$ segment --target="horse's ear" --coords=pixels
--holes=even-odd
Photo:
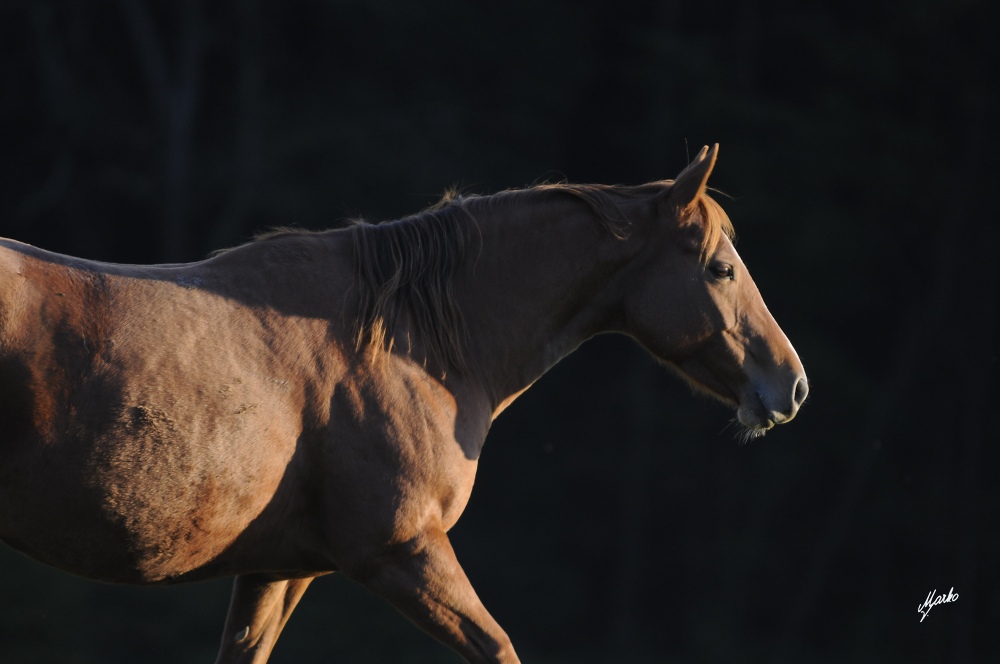
[[[678,211],[685,210],[696,201],[704,193],[709,176],[715,164],[718,153],[719,146],[716,142],[711,149],[705,145],[692,162],[678,175],[668,193],[668,199],[671,206]]]

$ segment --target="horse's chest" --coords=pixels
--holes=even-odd
[[[415,442],[401,457],[398,480],[395,484],[399,494],[393,498],[397,508],[396,522],[399,530],[421,529],[429,520],[439,521],[444,530],[450,529],[458,520],[469,501],[475,478],[478,462],[465,457],[459,445],[452,438],[442,435]]]
[[[449,530],[458,520],[466,507],[471,496],[478,461],[463,459],[455,463],[451,482],[440,491],[439,505],[440,503],[442,525],[445,531]]]
[[[368,541],[404,541],[430,526],[449,529],[456,523],[469,501],[478,465],[477,453],[486,429],[465,424],[472,419],[469,407],[440,383],[415,366],[402,363],[394,372],[370,374],[338,386],[331,401],[329,441],[324,469],[324,484],[334,532],[353,533]]]
[[[392,432],[384,431],[379,435],[340,438],[333,446],[337,453],[329,456],[323,483],[327,492],[328,512],[334,519],[333,530],[342,533],[368,533],[362,537],[376,541],[405,541],[433,523],[447,530],[456,523],[469,501],[478,463],[465,457],[460,446],[443,432],[432,427],[409,435],[399,435],[399,428]]]

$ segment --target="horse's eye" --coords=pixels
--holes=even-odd
[[[721,279],[734,279],[734,273],[732,265],[724,264],[719,264],[711,265],[710,269],[716,278]]]

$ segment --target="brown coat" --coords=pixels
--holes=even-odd
[[[542,374],[589,337],[602,332],[628,333],[692,383],[733,405],[750,436],[793,417],[808,390],[796,353],[771,317],[728,238],[728,218],[703,191],[718,149],[706,150],[677,179],[633,188],[559,185],[450,202],[414,217],[376,226],[362,224],[323,233],[279,232],[198,263],[162,266],[109,265],[58,255],[7,240],[0,241],[0,539],[46,563],[97,580],[133,583],[171,583],[223,576],[238,576],[218,662],[264,662],[289,614],[313,576],[341,570],[383,596],[423,628],[473,662],[517,662],[510,641],[482,606],[456,560],[446,535],[470,497],[481,447],[494,417]]]

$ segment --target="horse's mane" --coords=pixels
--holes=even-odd
[[[373,224],[354,219],[352,228],[358,309],[354,332],[358,350],[367,345],[375,349],[392,350],[397,322],[401,316],[409,316],[416,337],[422,342],[428,354],[444,366],[467,367],[464,353],[466,330],[464,320],[454,294],[453,278],[463,260],[471,241],[471,230],[476,227],[474,217],[465,217],[463,207],[454,203],[447,194],[440,202],[418,214],[394,221]]]
[[[637,186],[625,186],[557,183],[500,192],[491,196],[461,195],[454,189],[447,191],[437,203],[417,214],[394,221],[372,224],[359,220],[352,221],[359,310],[354,332],[358,349],[366,346],[391,351],[397,320],[408,315],[416,337],[421,340],[428,354],[444,366],[468,368],[464,352],[467,330],[453,290],[453,278],[479,233],[475,212],[482,207],[514,207],[525,202],[557,196],[572,196],[589,207],[601,225],[616,239],[627,239],[631,221],[622,211],[622,203],[628,200],[650,199],[674,184],[668,180]],[[707,195],[703,195],[697,205],[705,227],[701,253],[703,262],[724,233],[732,238],[732,224],[723,209]]]
[[[555,183],[545,183],[522,189],[505,190],[489,196],[463,195],[454,189],[447,190],[438,202],[416,214],[393,221],[371,224],[361,219],[351,219],[341,224],[353,237],[358,313],[353,330],[358,351],[366,347],[391,351],[399,319],[407,315],[414,331],[414,337],[422,342],[429,359],[434,358],[442,367],[469,368],[464,352],[467,331],[453,288],[454,276],[479,235],[476,212],[491,208],[515,208],[528,202],[571,196],[593,211],[598,223],[613,237],[620,240],[627,239],[632,222],[621,208],[629,201],[649,200],[669,189],[674,181],[664,180],[637,186]],[[726,213],[714,199],[703,194],[688,214],[700,214],[704,229],[700,259],[705,262],[723,234],[733,238],[733,227]],[[313,234],[318,231],[288,227],[272,229],[256,236],[249,244],[280,238]],[[227,253],[232,249],[222,249],[212,255]]]

